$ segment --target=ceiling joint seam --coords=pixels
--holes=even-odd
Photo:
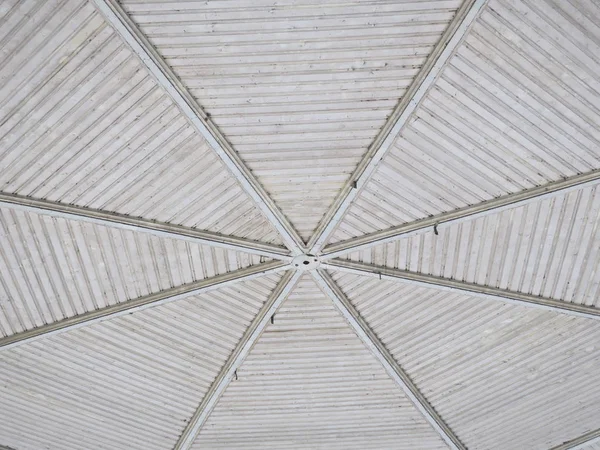
[[[160,291],[95,310],[61,320],[5,337],[0,338],[0,351],[43,338],[115,318],[152,307],[186,299],[192,296],[201,294],[233,284],[251,280],[288,269],[289,265],[279,261],[272,261],[251,266],[190,283],[183,284],[166,290]]]
[[[504,289],[456,280],[448,278],[407,271],[364,263],[352,261],[335,259],[321,264],[323,268],[335,271],[340,271],[378,278],[383,280],[408,283],[422,287],[440,290],[478,297],[483,299],[497,301],[559,313],[577,317],[581,317],[594,320],[600,320],[600,309],[592,306],[573,303]]]
[[[195,129],[201,134],[245,191],[249,195],[271,224],[279,233],[287,246],[295,254],[305,253],[305,245],[298,233],[245,164],[219,129],[208,116],[151,43],[116,0],[92,0],[97,9],[117,33],[129,46],[149,72],[172,99]]]
[[[0,207],[13,209],[67,219],[138,232],[148,233],[160,237],[182,240],[204,245],[248,253],[275,259],[290,262],[291,257],[287,248],[263,242],[201,230],[195,228],[112,212],[28,197],[8,193],[0,192]]]
[[[326,271],[319,269],[312,272],[313,278],[325,295],[330,298],[336,307],[358,336],[383,367],[389,375],[399,386],[420,413],[452,450],[466,450],[465,446],[428,401],[424,395],[394,358],[336,283]]]
[[[566,442],[562,444],[551,448],[550,450],[584,450],[593,444],[600,444],[600,429],[596,429],[582,435],[576,438]]]
[[[311,254],[318,254],[328,241],[356,198],[372,176],[379,163],[387,153],[396,139],[412,116],[429,90],[436,82],[454,53],[468,33],[472,25],[486,5],[488,0],[465,0],[438,42],[427,60],[411,84],[407,92],[398,104],[370,146],[355,170],[347,181],[318,226],[308,243]]]
[[[237,371],[266,327],[271,323],[271,319],[302,276],[303,272],[296,270],[289,270],[284,275],[251,323],[215,379],[183,431],[174,447],[174,450],[189,450],[218,402],[221,396],[233,378],[238,379]]]
[[[427,232],[432,228],[435,234],[446,227],[454,224],[477,219],[484,216],[523,206],[535,202],[548,199],[571,192],[600,184],[600,169],[584,173],[515,193],[509,194],[486,201],[415,221],[403,224],[384,230],[374,232],[329,245],[322,250],[320,259],[325,260],[335,258],[350,253],[367,249],[403,238],[417,234]]]

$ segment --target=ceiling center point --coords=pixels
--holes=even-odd
[[[307,254],[302,254],[293,258],[292,265],[295,269],[303,271],[314,270],[320,266],[320,262],[318,257],[313,255]]]

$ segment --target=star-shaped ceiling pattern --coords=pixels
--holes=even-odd
[[[58,449],[443,449],[592,449],[600,447],[600,125],[600,6],[591,0],[530,0],[322,1],[6,0],[0,8],[0,448],[23,450]]]

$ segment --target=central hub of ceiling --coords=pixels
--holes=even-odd
[[[315,269],[319,267],[320,263],[319,259],[313,255],[303,254],[297,256],[293,258],[292,263],[293,267],[299,270],[306,271]]]

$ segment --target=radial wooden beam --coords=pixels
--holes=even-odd
[[[545,185],[500,197],[487,201],[424,219],[400,225],[392,228],[361,236],[327,246],[322,252],[321,259],[331,259],[352,252],[369,248],[432,229],[435,225],[439,229],[449,225],[475,219],[482,216],[525,205],[532,202],[553,197],[557,195],[562,195],[570,191],[600,184],[600,169]]]
[[[596,320],[600,320],[600,309],[590,306],[573,303],[492,287],[440,277],[367,264],[358,262],[334,259],[321,266],[332,270],[339,270],[351,273],[395,281],[400,281],[425,287],[456,292],[486,299],[500,301],[529,307],[533,307],[549,311]]]
[[[0,349],[7,349],[34,340],[113,318],[151,307],[169,303],[237,283],[250,280],[268,274],[287,269],[289,266],[279,260],[248,267],[158,292],[134,299],[115,304],[110,306],[65,319],[0,339]]]
[[[224,391],[230,382],[235,372],[247,356],[253,346],[269,323],[270,319],[294,287],[299,279],[304,273],[300,271],[288,271],[284,276],[263,306],[228,359],[184,430],[173,450],[188,450],[192,445],[198,434]]]
[[[162,222],[105,211],[81,207],[0,192],[0,207],[15,209],[67,219],[91,223],[123,229],[152,234],[157,236],[188,241],[196,243],[264,256],[289,262],[291,258],[288,248],[275,245],[196,229]]]
[[[344,294],[334,281],[325,271],[317,270],[312,273],[315,280],[321,289],[332,301],[359,337],[383,366],[388,373],[402,389],[406,395],[425,418],[452,450],[466,449],[458,438],[431,405],[406,373],[400,366]]]
[[[600,428],[587,433],[577,438],[564,443],[549,450],[584,450],[589,447],[593,444],[600,445]]]
[[[157,51],[123,9],[117,0],[92,0],[96,7],[109,23],[140,59],[162,88],[166,91],[190,122],[214,150],[240,184],[282,236],[285,243],[296,255],[304,252],[304,244],[301,238],[286,217],[279,209],[220,131],[181,82]]]
[[[348,210],[352,202],[371,177],[380,161],[386,154],[428,91],[435,82],[485,4],[488,0],[466,0],[462,5],[407,92],[386,122],[384,126],[371,145],[365,155],[320,223],[308,244],[311,254],[317,254],[327,242],[333,232]]]

